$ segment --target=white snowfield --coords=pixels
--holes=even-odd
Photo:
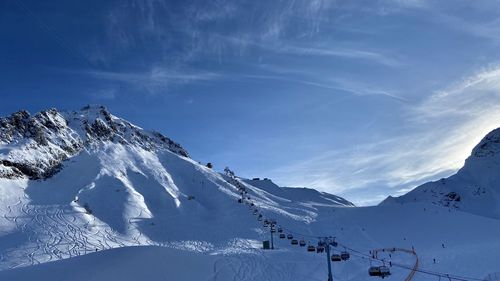
[[[319,236],[335,236],[340,246],[331,249],[336,253],[346,250],[352,254],[349,260],[333,263],[333,280],[370,280],[368,266],[383,264],[379,260],[370,261],[370,250],[386,248],[416,249],[420,270],[433,273],[447,273],[459,280],[481,280],[500,271],[500,221],[493,215],[477,215],[425,201],[358,208],[343,198],[309,189],[282,188],[267,180],[234,179],[216,172],[190,159],[179,145],[147,132],[98,108],[91,107],[71,114],[52,111],[50,117],[61,125],[56,131],[68,132],[60,135],[47,128],[43,143],[33,143],[30,136],[16,136],[0,144],[0,160],[9,159],[7,165],[0,164],[4,177],[0,179],[0,280],[279,280],[327,280],[326,253],[307,252],[305,247],[289,245],[291,240],[274,237],[275,250],[262,250],[262,240],[270,240],[270,227],[264,227],[254,210],[264,218],[276,220],[286,233],[313,245],[317,244]],[[403,251],[383,251],[377,257],[392,265],[389,280],[405,280],[416,261],[416,256]],[[54,157],[62,166],[49,176],[34,179],[29,166],[28,175],[16,168],[17,162],[38,163],[40,168],[36,175],[46,175],[55,162],[44,161],[44,155],[56,155],[65,150],[66,158]],[[70,136],[78,145],[76,150],[54,149],[70,142],[65,136]],[[437,276],[416,272],[412,280],[439,280]],[[98,125],[100,133],[82,129],[84,122]],[[246,191],[244,203],[238,203],[242,186]],[[78,116],[78,122],[62,121],[73,115]],[[133,138],[130,134],[142,134],[150,138]],[[127,124],[125,129],[113,129],[117,124]]]

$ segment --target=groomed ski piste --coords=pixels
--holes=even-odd
[[[98,139],[63,161],[63,167],[51,177],[35,180],[22,177],[0,179],[0,280],[327,280],[327,257],[325,253],[307,252],[307,245],[317,246],[319,240],[330,236],[338,245],[331,248],[332,254],[350,253],[348,261],[332,262],[333,280],[379,280],[368,275],[369,266],[388,266],[391,273],[383,280],[498,280],[500,269],[500,219],[477,215],[429,202],[406,202],[369,207],[355,207],[343,198],[309,189],[279,187],[270,180],[249,180],[219,173],[185,156],[168,149],[146,149],[143,145]],[[265,219],[276,221],[276,227],[306,243],[305,247],[291,244],[291,239],[279,239],[278,232],[274,233],[274,250],[262,250],[262,241],[271,239],[271,227],[262,225]],[[5,143],[0,146],[2,157],[28,151],[25,140],[16,144]],[[77,114],[92,116],[93,120],[99,118],[99,108],[94,112]],[[68,127],[73,137],[83,135],[77,128]],[[113,122],[126,122],[113,116]],[[34,147],[37,152],[45,147]]]

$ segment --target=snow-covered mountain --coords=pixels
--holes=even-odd
[[[0,143],[3,147],[0,151],[0,178],[16,178],[27,177],[31,179],[43,179],[51,176],[60,169],[63,161],[77,155],[84,149],[98,149],[100,144],[107,142],[137,147],[146,150],[155,150],[166,149],[182,156],[188,156],[187,152],[178,144],[157,132],[147,132],[136,126],[124,120],[111,115],[104,106],[85,106],[81,111],[65,112],[59,112],[55,109],[40,112],[34,116],[25,111],[17,112],[8,117],[0,118]]]
[[[233,251],[235,247],[248,247],[233,243],[235,239],[258,241],[265,234],[250,211],[236,201],[242,196],[234,181],[246,188],[248,199],[264,216],[285,222],[307,224],[315,221],[322,210],[353,205],[342,198],[308,189],[295,190],[276,186],[270,181],[265,181],[272,189],[259,188],[259,183],[228,178],[189,158],[187,152],[178,144],[157,132],[148,132],[111,114],[102,106],[87,106],[79,111],[61,112],[54,109],[41,112],[33,116],[23,110],[0,120],[0,209],[3,215],[0,219],[0,249],[1,254],[0,269],[32,264],[75,256],[93,251],[133,245],[165,245],[202,251],[212,250]],[[16,236],[15,243],[8,238]]]
[[[447,178],[444,178],[437,181],[426,183],[399,197],[389,197],[380,204],[382,205],[408,203],[411,202],[427,202],[468,212],[479,215],[500,219],[500,127],[487,134],[473,150],[469,158],[465,160],[465,165],[455,174]]]
[[[244,179],[229,173],[221,174],[193,160],[181,146],[159,133],[146,131],[109,113],[104,107],[90,106],[74,112],[44,111],[32,116],[22,111],[0,120],[0,280],[107,280],[133,281],[142,280],[271,280],[275,281],[326,280],[327,267],[324,253],[307,252],[305,247],[291,245],[290,239],[274,237],[275,251],[262,250],[262,241],[271,239],[270,228],[263,225],[264,219],[275,220],[285,233],[310,245],[317,245],[319,237],[334,236],[339,243],[331,252],[350,251],[351,259],[333,265],[334,280],[374,280],[367,274],[368,266],[392,263],[390,280],[439,280],[431,271],[461,276],[459,280],[475,280],[462,277],[489,278],[499,271],[498,263],[500,220],[471,214],[425,201],[358,208],[343,198],[311,189],[279,187],[270,180]],[[481,183],[494,183],[496,158],[497,140],[491,137],[492,142],[481,147],[489,149],[477,152],[478,163],[468,173],[473,173],[488,168],[492,179]],[[380,252],[377,261],[369,258],[374,249],[397,249],[403,250]],[[414,271],[415,265],[425,273]],[[462,203],[465,195],[460,193]]]

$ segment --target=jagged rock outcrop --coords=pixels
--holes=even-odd
[[[49,177],[61,169],[64,161],[69,158],[76,155],[83,149],[91,149],[105,142],[116,142],[133,145],[148,150],[166,149],[182,156],[189,157],[188,153],[177,143],[157,132],[148,132],[124,120],[114,116],[104,106],[86,106],[79,111],[63,112],[53,109],[42,111],[33,116],[26,111],[19,111],[8,117],[0,118],[0,178],[16,178],[27,177],[31,179],[43,179]]]

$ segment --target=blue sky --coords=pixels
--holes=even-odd
[[[500,126],[500,1],[437,1],[415,0],[324,1],[320,0],[260,1],[221,0],[211,1],[126,0],[108,1],[62,1],[7,0],[0,3],[0,112],[2,117],[22,108],[35,112],[46,108],[77,109],[88,103],[106,105],[112,113],[145,128],[161,131],[186,147],[194,159],[213,163],[220,171],[227,165],[244,177],[268,177],[285,186],[307,186],[341,195],[360,205],[375,204],[388,195],[399,195],[422,182],[449,175],[461,167],[473,146],[489,131]]]

